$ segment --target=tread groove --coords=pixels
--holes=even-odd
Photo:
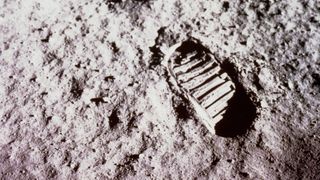
[[[231,90],[224,94],[218,98],[213,102],[204,108],[208,109],[208,108],[216,103],[224,97],[233,92],[234,91],[232,88]]]
[[[214,63],[208,67],[204,69],[202,69],[202,72],[198,72],[200,73],[184,81],[182,81],[183,83],[191,81],[191,80],[196,78],[202,75],[211,71],[211,70],[214,71],[215,70],[214,67],[215,69],[218,65],[215,63]],[[192,71],[191,73],[193,73]]]
[[[190,91],[193,92],[200,87],[207,84],[209,82],[213,80],[219,76],[216,74],[212,76],[207,79],[206,80],[195,87],[194,86],[191,90],[190,88]]]
[[[205,97],[212,92],[213,94],[214,92],[212,91],[214,91],[221,86],[222,86],[226,83],[228,82],[226,81],[224,82],[223,82],[219,84],[216,86],[215,86],[212,88],[208,90],[203,94],[197,98],[200,102],[204,97]]]

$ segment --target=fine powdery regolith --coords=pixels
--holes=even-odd
[[[0,179],[84,179],[266,179],[271,180],[320,179],[320,60],[320,2],[313,0],[265,0],[261,1],[227,0],[83,0],[79,1],[71,0],[56,1],[50,0],[1,0],[0,5]],[[215,114],[220,117],[213,123]]]

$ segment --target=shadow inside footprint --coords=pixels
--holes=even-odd
[[[222,65],[224,70],[230,76],[236,87],[236,91],[234,95],[228,102],[228,107],[224,115],[222,120],[217,123],[215,127],[216,135],[224,137],[233,137],[245,134],[252,124],[257,115],[257,111],[255,106],[242,86],[237,79],[237,74],[232,64],[226,63]]]

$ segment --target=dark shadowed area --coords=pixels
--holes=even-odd
[[[235,68],[231,63],[226,62],[223,64],[223,68],[231,78],[234,83],[235,83],[236,87],[236,92],[233,97],[228,103],[228,107],[225,114],[223,116],[223,120],[217,123],[215,127],[216,133],[217,135],[225,137],[234,137],[240,135],[244,135],[251,126],[255,119],[257,115],[257,111],[255,106],[251,100],[243,87],[239,82]]]

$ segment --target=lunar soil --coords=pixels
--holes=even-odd
[[[320,2],[316,0],[263,0],[259,1],[249,0],[198,0],[63,0],[0,0],[0,179],[179,179],[320,179]],[[197,42],[204,48],[211,52],[231,78],[237,89],[236,97],[230,103],[223,120],[216,124],[216,134],[210,133],[188,99],[174,85],[164,61],[171,46],[192,40]]]

